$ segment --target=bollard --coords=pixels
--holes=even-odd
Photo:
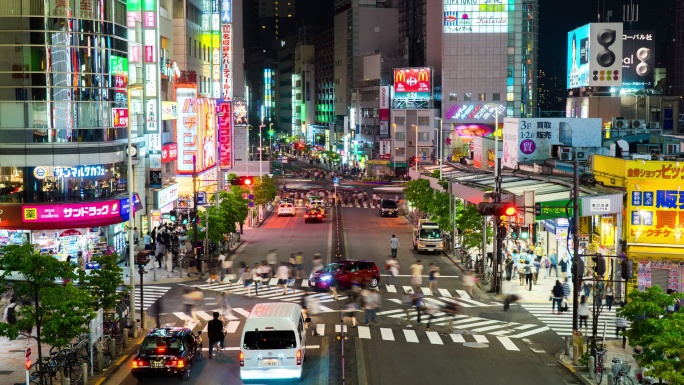
[[[96,368],[99,373],[103,372],[104,368],[104,365],[103,350],[101,346],[101,342],[99,342],[95,345],[97,346],[96,353],[96,358],[95,360],[96,364]]]
[[[579,366],[579,347],[575,345],[573,345],[573,365],[577,366],[578,364]]]
[[[566,336],[565,339],[565,349],[564,353],[566,356],[570,356],[571,352],[572,341],[572,337],[570,336]]]
[[[593,356],[589,356],[589,362],[588,360],[590,378],[592,379],[596,379],[596,373],[595,368],[596,370],[595,361],[595,357]]]
[[[82,384],[87,384],[88,382],[88,373],[89,375],[88,368],[88,364],[87,362],[83,362],[81,367],[82,369]]]
[[[70,378],[67,376],[63,376],[62,379],[61,384],[64,385],[70,385]]]
[[[130,344],[129,336],[129,332],[130,332],[128,328],[124,328],[123,331],[123,344],[124,348],[128,348]]]
[[[109,348],[111,353],[112,359],[116,358],[117,357],[116,350],[116,339],[114,338],[110,338],[109,341]]]
[[[612,375],[608,375],[607,377],[608,381],[608,385],[614,385],[613,375],[612,377]]]

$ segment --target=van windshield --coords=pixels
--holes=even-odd
[[[391,200],[383,200],[382,203],[382,208],[391,209],[396,209],[397,207],[397,203]]]
[[[269,331],[251,331],[245,332],[244,336],[243,349],[256,350],[294,349],[297,345],[294,331],[290,330],[281,330],[277,331],[271,330]]]

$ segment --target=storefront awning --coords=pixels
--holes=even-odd
[[[675,258],[680,259],[684,252],[684,245],[681,247],[669,247],[647,246],[629,246],[627,254],[630,259],[664,259]]]

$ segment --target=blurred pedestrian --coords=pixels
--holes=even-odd
[[[258,291],[259,288],[262,284],[262,271],[260,263],[255,263],[255,264],[252,275],[255,289],[255,295],[259,296]]]
[[[557,254],[553,249],[548,255],[550,266],[549,270],[548,271],[547,276],[551,277],[550,272],[553,270],[555,273],[555,277],[557,278],[559,277],[558,272],[558,258]]]
[[[572,288],[567,277],[563,279],[562,290],[563,288],[563,296],[565,300],[569,300],[569,299],[571,296],[572,292]]]
[[[296,276],[297,279],[304,278],[306,277],[303,267],[303,254],[300,250],[295,256]]]
[[[525,275],[525,286],[529,285],[529,291],[533,290],[532,289],[533,279],[533,274],[534,266],[529,262],[531,261],[525,261],[524,267]]]
[[[564,279],[568,277],[568,272],[569,264],[566,257],[562,257],[560,261],[558,262],[558,266],[560,266],[561,270],[561,277]]]
[[[463,278],[464,284],[468,293],[472,298],[473,296],[473,287],[475,286],[477,279],[473,273],[472,275],[472,273],[468,271],[464,273]]]
[[[624,349],[626,346],[626,335],[625,333],[628,326],[628,321],[624,315],[618,314],[615,321],[616,322],[615,335],[617,339],[621,334],[622,336],[622,348]]]
[[[561,306],[564,295],[564,290],[563,286],[559,280],[556,280],[556,284],[555,285],[552,289],[551,296],[552,294],[552,315],[554,312],[554,308],[556,308],[556,303],[557,305],[557,310],[559,315],[561,312]]]
[[[424,267],[421,260],[416,260],[416,262],[410,266],[411,279],[411,283],[414,292],[417,292],[422,283],[422,275]]]
[[[271,271],[275,273],[275,272],[277,268],[277,260],[276,249],[272,249],[267,253],[266,258],[266,260],[271,269]]]
[[[283,295],[287,294],[287,286],[290,274],[290,271],[286,263],[282,262],[276,271],[277,285],[283,287]]]
[[[444,334],[452,332],[453,324],[459,311],[458,306],[455,302],[448,302],[443,306],[442,311],[449,316],[448,326],[441,333]]]
[[[588,304],[586,300],[586,296],[582,294],[580,301],[580,305],[579,303],[577,313],[579,316],[579,328],[581,329],[584,323],[584,331],[585,335],[587,334],[588,324],[588,320],[590,312],[589,309]]]
[[[318,337],[317,327],[320,313],[319,302],[318,298],[311,293],[306,296],[307,316],[310,322],[309,327],[313,329],[313,335]]]
[[[312,270],[311,272],[312,274],[322,269],[323,265],[322,258],[320,253],[316,253],[313,257],[312,266]]]
[[[373,290],[369,290],[365,297],[364,307],[365,313],[365,322],[366,326],[369,326],[371,322],[376,323],[375,317],[377,310],[381,305],[381,297],[378,291]]]
[[[511,295],[505,295],[504,300],[504,311],[506,311],[510,308],[510,304],[519,300],[520,300],[520,297],[519,296],[514,294],[509,294]]]
[[[430,331],[431,323],[438,311],[438,309],[434,304],[427,302],[426,302],[424,308],[425,312],[428,317],[428,319],[426,327],[426,331]]]
[[[356,329],[357,325],[356,314],[357,307],[357,303],[353,301],[349,301],[344,305],[343,312],[343,322],[345,326],[348,319],[351,323],[351,327]]]
[[[525,261],[521,255],[517,263],[517,271],[519,279],[519,284],[520,286],[524,286],[526,272],[525,268],[526,264]]]
[[[185,321],[185,327],[187,327],[190,320],[197,321],[196,316],[194,312],[194,306],[195,302],[193,297],[191,293],[193,289],[187,288],[183,294],[182,299],[184,306],[184,312],[186,316]]]
[[[423,298],[423,294],[418,292],[414,292],[412,295],[412,304],[415,308],[417,313],[417,325],[422,325],[421,320],[421,316],[425,306]]]
[[[16,325],[17,321],[16,315],[19,309],[19,305],[17,303],[15,298],[11,297],[7,306],[4,311],[3,317],[3,321],[11,325]],[[14,340],[11,337],[10,340]]]
[[[226,322],[232,317],[232,308],[230,304],[229,298],[230,292],[228,291],[221,291],[219,295],[219,301],[218,303],[220,308],[223,321]]]
[[[428,280],[429,282],[429,289],[432,293],[432,291],[437,289],[438,284],[439,272],[439,267],[437,267],[434,263],[430,263],[429,266]]]
[[[541,265],[540,259],[535,258],[532,262],[533,267],[532,271],[533,275],[533,281],[534,285],[537,285],[537,281],[540,273]]]
[[[610,282],[606,285],[605,289],[604,294],[606,302],[609,312],[612,308],[612,306],[614,299],[614,293],[613,284],[614,283]]]
[[[213,319],[208,322],[207,327],[207,332],[209,340],[209,359],[212,359],[213,353],[214,345],[219,344],[217,350],[217,354],[221,355],[222,346],[224,337],[223,330],[223,322],[219,320],[219,316],[220,316],[218,312],[213,312]]]
[[[248,298],[251,297],[251,287],[253,283],[253,275],[251,269],[247,265],[243,271],[241,278],[243,282],[244,287],[247,294]]]
[[[386,278],[386,284],[390,283],[389,282],[389,278],[390,276],[394,279],[393,280],[395,286],[398,285],[397,277],[399,273],[399,264],[396,259],[396,257],[389,257],[385,262],[385,268],[388,274]]]
[[[262,286],[265,286],[265,290],[269,288],[268,284],[270,279],[274,276],[274,272],[272,271],[270,266],[268,265],[266,260],[265,260],[261,262],[260,270],[261,269]]]
[[[508,254],[506,258],[505,263],[506,281],[510,281],[512,277],[514,264],[513,259],[512,259],[510,254]]]

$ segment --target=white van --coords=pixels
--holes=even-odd
[[[242,333],[239,356],[240,366],[240,375],[243,380],[288,379],[301,379],[303,362],[305,357],[305,342],[306,338],[305,321],[302,315],[302,309],[300,305],[291,303],[262,303],[255,306],[246,321]]]

